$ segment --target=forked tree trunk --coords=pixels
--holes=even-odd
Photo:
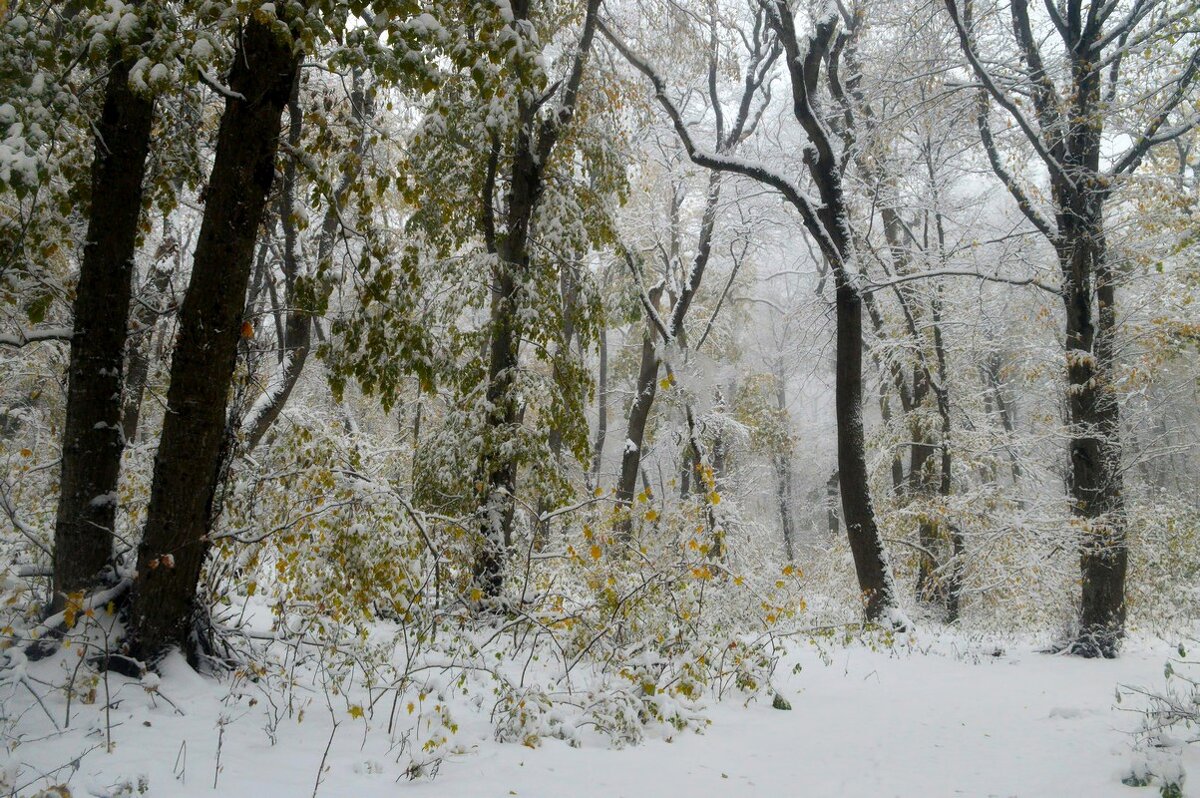
[[[1125,583],[1128,557],[1121,464],[1119,406],[1113,384],[1116,307],[1114,276],[1109,266],[1103,213],[1108,188],[1098,179],[1102,129],[1099,120],[1101,74],[1093,64],[1100,54],[1082,46],[1073,66],[1075,97],[1065,156],[1074,176],[1074,185],[1060,176],[1051,182],[1057,207],[1058,247],[1066,315],[1067,407],[1071,429],[1070,452],[1072,513],[1085,524],[1080,557],[1082,583],[1079,628],[1070,650],[1086,656],[1115,657],[1123,635],[1125,618]]]
[[[522,295],[520,284],[531,273],[530,246],[535,213],[542,198],[546,165],[574,113],[585,66],[593,43],[601,0],[587,0],[582,31],[569,76],[561,88],[561,100],[555,114],[548,118],[538,117],[538,108],[548,97],[535,102],[519,99],[506,196],[497,203],[496,174],[500,150],[499,139],[495,139],[481,198],[483,235],[489,251],[495,255],[490,311],[491,333],[486,355],[488,363],[486,430],[480,460],[480,474],[485,493],[481,496],[479,526],[480,540],[472,571],[476,587],[489,599],[499,597],[503,584],[503,566],[512,538],[518,465],[508,445],[523,419],[523,407],[515,389],[520,356]],[[511,7],[516,23],[528,22],[531,10],[528,1]],[[496,204],[503,204],[503,230],[498,230]]]
[[[101,117],[97,123],[89,224],[76,294],[74,333],[71,341],[66,416],[63,435],[61,481],[55,532],[52,612],[62,607],[68,593],[87,589],[110,560],[121,457],[124,446],[121,396],[135,248],[153,116],[152,97],[135,92],[128,80],[132,62],[119,58],[120,47],[114,49]]]
[[[289,157],[284,173],[283,207],[280,216],[285,235],[284,275],[286,312],[282,325],[283,364],[281,370],[265,396],[256,403],[245,423],[243,451],[252,452],[270,431],[285,407],[302,374],[313,349],[313,334],[316,316],[312,304],[321,305],[327,301],[333,289],[333,282],[327,279],[315,286],[312,299],[300,289],[301,271],[296,246],[298,232],[292,217],[295,207],[298,178],[294,155]],[[328,267],[333,255],[339,227],[343,222],[343,211],[354,180],[358,177],[369,141],[368,122],[373,112],[371,94],[362,84],[362,75],[355,71],[351,94],[352,115],[359,129],[354,148],[348,155],[348,169],[344,164],[341,178],[329,198],[318,235],[316,260],[318,275]],[[289,102],[289,146],[294,149],[301,147],[302,115],[297,81]]]
[[[190,284],[180,311],[178,338],[173,357],[165,420],[157,456],[144,536],[139,552],[130,623],[131,653],[140,658],[153,657],[170,645],[187,643],[200,573],[209,545],[207,536],[226,435],[226,406],[236,361],[244,304],[256,239],[274,176],[282,113],[295,82],[300,58],[291,40],[252,15],[241,30],[229,78],[230,93],[221,122]]]

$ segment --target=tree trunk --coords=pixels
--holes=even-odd
[[[843,269],[835,273],[837,363],[835,393],[838,463],[842,508],[867,619],[873,621],[883,620],[887,612],[895,606],[895,599],[868,487],[869,472],[866,459],[862,410],[862,298],[849,281]]]
[[[773,457],[777,481],[777,492],[782,532],[787,560],[790,562],[794,561],[795,527],[793,512],[793,483],[791,441],[789,437],[788,452],[778,454]],[[776,394],[777,408],[787,419],[786,382],[781,372],[776,374]]]
[[[503,235],[498,235],[495,211],[497,196],[495,172],[500,148],[498,139],[493,139],[492,152],[482,196],[482,224],[488,249],[495,257],[491,306],[491,333],[488,351],[488,366],[486,430],[480,470],[485,492],[480,508],[480,543],[473,568],[474,583],[486,598],[498,597],[502,589],[505,552],[511,543],[517,473],[517,463],[507,446],[524,416],[515,387],[519,361],[521,298],[519,286],[530,270],[530,238],[534,215],[542,197],[546,165],[573,115],[586,61],[591,49],[599,12],[600,0],[587,0],[585,19],[569,77],[561,88],[561,102],[555,116],[539,121],[537,110],[542,101],[518,100],[511,170],[503,203]],[[526,2],[512,7],[516,21],[527,21],[530,9]]]
[[[828,530],[831,538],[837,538],[840,534],[840,517],[838,513],[839,497],[839,473],[835,470],[831,474],[826,483],[826,495],[825,504]]]
[[[601,469],[608,424],[608,372],[607,327],[603,326],[599,332],[599,371],[597,389],[597,408],[598,418],[591,473],[592,488],[599,487]]]
[[[616,496],[617,502],[627,508],[632,507],[644,443],[646,425],[657,390],[659,362],[654,343],[654,331],[648,327],[643,336],[641,358],[635,396],[629,412],[627,432],[622,449],[621,471]],[[632,527],[631,516],[621,520],[621,530],[628,534]]]
[[[154,657],[168,646],[187,642],[201,569],[209,547],[207,535],[213,514],[214,495],[225,444],[226,408],[241,334],[243,309],[257,234],[274,176],[280,121],[297,76],[300,58],[290,36],[281,36],[272,26],[251,16],[241,31],[229,78],[230,92],[221,122],[201,228],[194,256],[192,278],[180,312],[178,338],[172,361],[168,406],[156,462],[144,536],[139,553],[130,624],[131,650],[136,658]]]
[[[909,433],[913,442],[910,452],[910,467],[906,486],[907,500],[926,504],[937,489],[930,463],[937,448],[921,414],[929,391],[929,380],[920,365],[914,371],[913,388],[913,407],[907,415]],[[916,587],[916,598],[923,603],[944,605],[944,590],[938,579],[939,557],[934,556],[939,547],[938,526],[929,518],[928,509],[922,505],[918,522],[918,542],[925,551],[920,554]]]
[[[75,301],[74,333],[71,341],[66,414],[63,437],[60,493],[56,519],[52,611],[60,610],[68,593],[87,589],[111,557],[120,463],[124,444],[121,397],[135,247],[153,115],[153,101],[149,95],[136,93],[128,82],[131,61],[119,59],[120,48],[115,47],[101,117],[98,122],[92,176],[90,217]]]
[[[1127,558],[1118,402],[1113,387],[1116,304],[1114,276],[1108,265],[1103,211],[1107,188],[1098,177],[1101,142],[1100,101],[1100,74],[1094,63],[1099,54],[1083,47],[1072,63],[1075,93],[1066,157],[1075,179],[1073,186],[1061,176],[1051,183],[1058,210],[1059,254],[1066,314],[1067,405],[1071,432],[1070,451],[1072,512],[1084,523],[1080,557],[1082,584],[1078,635],[1069,648],[1084,656],[1116,656],[1124,631]]]
[[[1079,236],[1071,249],[1067,265],[1073,278],[1065,294],[1067,325],[1068,414],[1072,432],[1069,446],[1071,467],[1070,484],[1073,514],[1085,523],[1081,550],[1082,589],[1078,635],[1070,650],[1086,656],[1115,657],[1123,634],[1125,615],[1125,583],[1128,558],[1120,467],[1119,406],[1111,392],[1112,344],[1115,322],[1115,291],[1103,260],[1105,256],[1103,235]],[[1097,275],[1096,295],[1100,305],[1098,331],[1092,323],[1091,273]]]
[[[777,498],[780,516],[785,555],[788,562],[793,562],[795,558],[794,543],[795,534],[791,508],[792,494],[790,466],[790,458],[785,455],[777,455],[772,458],[777,480]]]

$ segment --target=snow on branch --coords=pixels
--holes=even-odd
[[[1176,85],[1170,96],[1151,119],[1137,141],[1112,168],[1112,175],[1135,171],[1151,147],[1184,135],[1200,122],[1200,115],[1193,114],[1185,122],[1164,131],[1162,128],[1171,112],[1183,102],[1200,69],[1200,48],[1192,53],[1184,70],[1176,80]]]
[[[861,290],[862,294],[870,294],[883,289],[919,280],[943,277],[971,277],[988,282],[994,282],[1017,286],[1031,286],[1050,293],[1061,296],[1062,292],[1057,288],[1045,284],[1034,278],[1008,278],[997,275],[968,270],[940,269],[898,276],[886,281],[865,281]]]
[[[707,151],[697,146],[678,107],[667,94],[665,81],[647,61],[632,51],[609,27],[603,20],[597,20],[598,29],[632,66],[646,76],[654,87],[656,100],[668,115],[679,138],[690,159],[699,166],[745,176],[776,189],[801,213],[805,226],[821,243],[822,251],[837,259],[837,253],[816,215],[817,201],[807,196],[799,186],[787,177],[759,163],[724,154]]]
[[[21,348],[30,343],[50,341],[69,341],[73,336],[73,329],[66,327],[55,327],[38,329],[20,330],[13,334],[0,334],[0,346],[8,346],[16,348]]]
[[[961,49],[975,74],[988,92],[1014,119],[1034,149],[1050,171],[1053,176],[1062,180],[1074,190],[1078,187],[1056,158],[1047,150],[1038,132],[1007,94],[1003,92],[983,65],[973,44],[968,30],[959,12],[956,0],[944,0],[945,6],[957,32]]]

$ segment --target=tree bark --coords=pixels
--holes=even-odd
[[[629,412],[626,438],[622,443],[622,456],[620,477],[616,494],[617,502],[627,508],[631,507],[635,493],[647,421],[656,395],[658,384],[659,361],[654,341],[654,330],[648,326],[643,335],[640,364],[635,396]],[[621,520],[621,529],[628,534],[632,526],[630,517]]]
[[[1100,56],[1080,37],[1080,49],[1073,62],[1074,101],[1063,159],[1074,176],[1073,185],[1064,174],[1051,181],[1057,209],[1058,251],[1066,316],[1067,405],[1072,437],[1069,445],[1072,511],[1085,525],[1080,558],[1082,582],[1079,628],[1070,650],[1086,656],[1115,657],[1124,631],[1127,558],[1118,402],[1112,384],[1116,319],[1115,287],[1107,256],[1103,211],[1107,189],[1098,178],[1101,142],[1100,101],[1100,74],[1094,64]]]
[[[131,652],[140,659],[156,656],[168,646],[187,643],[201,568],[209,548],[208,533],[213,514],[214,493],[226,444],[226,408],[241,334],[243,309],[255,243],[274,176],[281,115],[291,93],[301,59],[291,39],[252,15],[241,30],[229,78],[230,94],[222,117],[203,218],[194,256],[191,282],[180,311],[178,338],[173,356],[166,417],[156,461],[145,530],[139,552],[130,623]]]
[[[149,95],[136,93],[127,80],[133,63],[120,57],[120,47],[114,47],[101,117],[98,121],[92,175],[90,218],[76,294],[74,332],[71,340],[66,414],[62,451],[61,486],[56,518],[52,613],[62,608],[67,594],[89,588],[111,556],[121,456],[124,447],[121,398],[134,257],[153,117],[153,101]]]
[[[773,455],[777,484],[777,496],[786,557],[789,562],[794,561],[795,533],[795,526],[793,510],[793,480],[791,443],[789,438],[788,452]],[[787,418],[786,383],[781,369],[776,375],[776,397],[777,407],[785,419]]]
[[[835,274],[837,364],[836,369],[835,402],[837,426],[838,471],[843,514],[868,621],[882,620],[895,603],[891,581],[869,491],[869,471],[866,460],[862,408],[862,300],[857,290],[849,283],[844,270],[838,270]]]
[[[592,487],[599,487],[604,448],[607,435],[608,421],[608,363],[607,340],[608,332],[606,326],[602,326],[599,332],[599,371],[597,389],[597,410],[598,418],[591,470]]]

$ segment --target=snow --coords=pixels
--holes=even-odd
[[[105,754],[103,700],[75,708],[71,732],[17,747],[6,773],[21,761],[24,773],[54,770],[88,749],[69,785],[79,795],[109,795],[122,784],[146,784],[150,796],[310,796],[324,760],[319,795],[394,796],[400,790],[428,798],[519,795],[612,798],[643,796],[923,796],[928,795],[1133,796],[1121,779],[1140,767],[1130,734],[1141,718],[1129,700],[1118,706],[1114,697],[1119,684],[1159,685],[1171,645],[1136,640],[1118,661],[1089,660],[1036,653],[1033,646],[946,636],[872,650],[860,644],[795,647],[778,669],[775,687],[794,709],[772,710],[769,695],[745,705],[737,698],[714,704],[709,713],[712,723],[705,734],[675,733],[668,727],[642,746],[612,751],[584,733],[582,748],[547,739],[537,749],[493,741],[487,720],[488,700],[477,710],[454,709],[461,726],[436,779],[407,782],[386,731],[386,713],[373,719],[347,713],[350,696],[332,698],[332,716],[318,687],[308,689],[304,719],[271,721],[271,705],[251,682],[201,678],[177,656],[164,664],[161,679],[130,680],[110,674],[114,750]],[[21,723],[32,741],[47,717],[34,706]],[[60,724],[65,710],[61,695],[44,698]],[[6,705],[11,708],[28,697],[14,690]],[[1188,751],[1183,764],[1199,764]]]

